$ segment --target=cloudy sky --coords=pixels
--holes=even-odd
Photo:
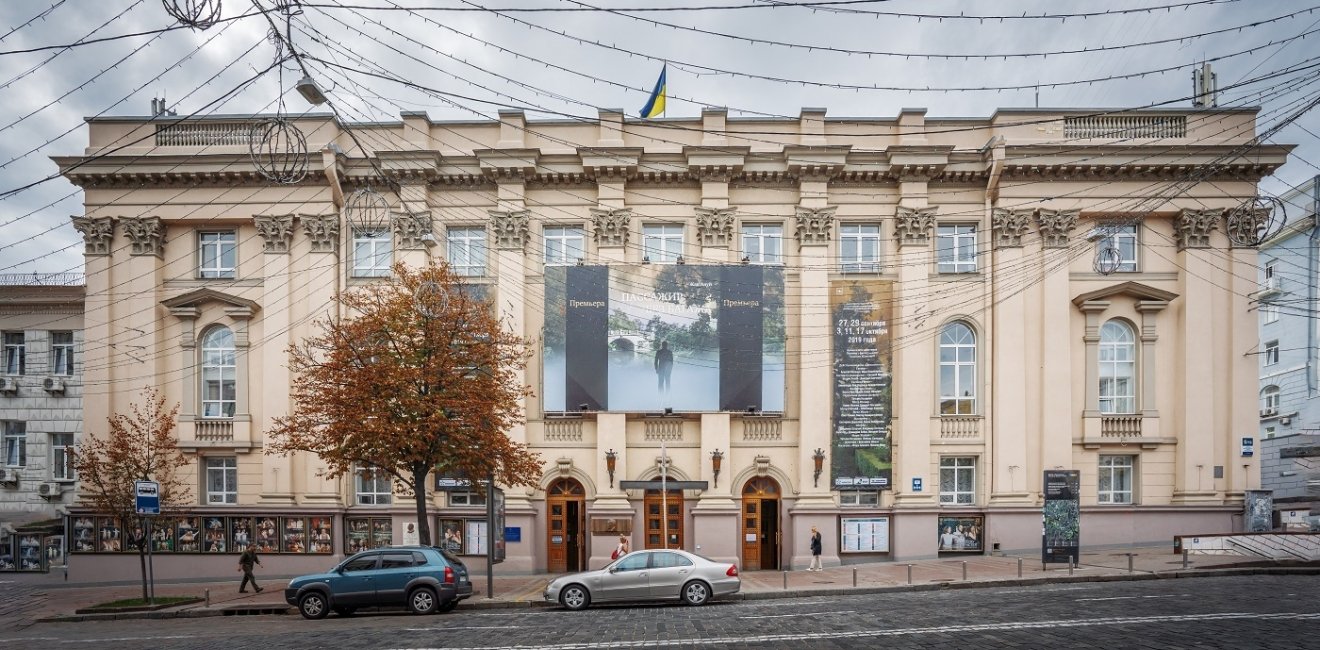
[[[832,117],[893,116],[903,107],[926,107],[930,116],[987,116],[1001,107],[1131,108],[1145,106],[1190,107],[1190,66],[1209,59],[1218,75],[1220,106],[1261,106],[1260,131],[1295,116],[1320,97],[1320,4],[1257,0],[1156,0],[955,2],[948,0],[846,1],[807,7],[767,0],[307,0],[291,25],[293,44],[349,121],[396,119],[401,110],[426,110],[436,120],[490,118],[502,107],[524,107],[531,118],[595,117],[599,108],[623,108],[633,115],[644,104],[663,62],[668,62],[668,117],[696,117],[703,105],[726,106],[733,115],[796,116],[803,106],[826,107]],[[283,90],[288,112],[310,110],[291,88],[300,75],[289,68],[260,75],[278,55],[265,16],[253,14],[253,0],[224,1],[220,22],[206,30],[177,29],[159,0],[27,0],[0,3],[0,273],[80,271],[82,245],[68,218],[81,213],[82,192],[58,176],[49,156],[78,154],[86,146],[85,116],[145,116],[154,97],[165,97],[178,114],[271,112]],[[1276,195],[1320,172],[1320,111],[1311,110],[1271,140],[1299,146],[1289,164],[1263,188]]]

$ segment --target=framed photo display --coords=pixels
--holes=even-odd
[[[437,536],[440,540],[440,546],[454,554],[459,555],[464,553],[463,536],[464,527],[462,519],[447,519],[441,518],[437,530]]]
[[[124,534],[117,518],[109,517],[97,517],[98,537],[98,552],[119,552],[124,550],[123,538]]]
[[[939,516],[938,521],[938,552],[956,552],[981,553],[984,549],[983,535],[984,527],[984,515],[959,515],[955,516]]]
[[[200,528],[200,518],[196,516],[184,516],[177,521],[176,528],[176,550],[181,553],[196,553],[202,551],[203,534]]]
[[[346,544],[345,553],[350,554],[384,546],[392,545],[392,522],[391,518],[345,517],[346,531]]]
[[[257,551],[264,554],[280,552],[281,548],[280,538],[281,538],[280,528],[277,522],[278,517],[268,516],[263,516],[255,519],[254,530],[254,544]]]
[[[43,535],[32,533],[22,533],[17,536],[18,540],[17,547],[17,571],[33,571],[37,572],[45,570]]]
[[[85,553],[97,552],[97,535],[94,517],[85,515],[73,517],[69,532],[72,542],[69,549],[74,552]]]
[[[308,548],[310,554],[333,554],[333,517],[312,517],[309,521],[309,541]]]
[[[228,553],[228,530],[225,519],[221,517],[203,517],[205,553]]]
[[[877,517],[846,517],[841,519],[841,553],[886,553],[890,551],[890,521],[887,515]]]

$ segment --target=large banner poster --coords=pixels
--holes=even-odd
[[[1042,541],[1042,563],[1078,563],[1080,553],[1080,472],[1076,470],[1045,470],[1044,477],[1043,534]]]
[[[833,426],[831,464],[833,489],[890,489],[892,468],[890,429],[892,402],[892,376],[891,325],[893,297],[893,281],[873,280],[847,280],[832,282],[830,304],[833,329]]]
[[[744,411],[750,407],[766,412],[782,412],[784,404],[784,309],[782,268],[759,266],[653,265],[547,267],[545,278],[545,318],[542,392],[545,412],[597,410],[636,412],[683,411]]]

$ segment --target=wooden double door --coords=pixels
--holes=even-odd
[[[586,569],[585,491],[579,482],[570,478],[561,478],[552,483],[547,490],[547,570],[552,573],[578,572]]]
[[[682,490],[670,490],[663,498],[660,490],[648,490],[644,497],[644,549],[666,548],[673,549],[683,549],[685,540],[684,521],[684,507]],[[668,535],[668,543],[664,543],[665,535]]]
[[[780,487],[774,479],[767,477],[754,477],[747,482],[742,491],[742,505],[741,518],[743,569],[748,570],[777,570],[781,566],[779,561],[781,538],[779,508],[781,496]]]

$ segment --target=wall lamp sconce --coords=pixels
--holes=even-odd
[[[826,457],[822,448],[816,448],[812,457],[814,462],[813,487],[818,487],[818,480],[823,471],[823,463]]]
[[[606,465],[610,483],[610,488],[613,489],[614,483],[614,477],[616,466],[617,453],[612,448],[605,453]]]
[[[713,485],[716,489],[718,486],[718,477],[721,471],[722,461],[724,454],[721,450],[717,449],[711,452],[711,460],[714,480]]]

